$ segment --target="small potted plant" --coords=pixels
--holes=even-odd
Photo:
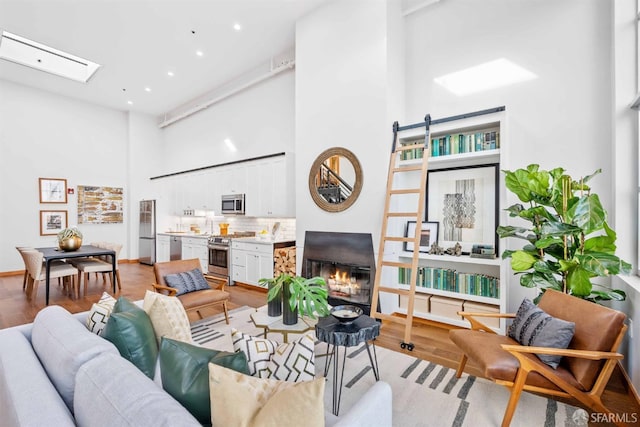
[[[83,236],[81,232],[75,227],[70,227],[62,230],[57,235],[59,247],[64,251],[74,251],[80,248],[82,244],[82,240]]]
[[[328,291],[325,280],[321,277],[306,278],[283,273],[276,277],[268,279],[260,279],[259,283],[269,285],[269,290],[267,296],[267,301],[277,301],[280,297],[283,302],[283,324],[297,324],[298,314],[315,319],[316,315],[321,316],[325,316],[329,314],[328,301]]]

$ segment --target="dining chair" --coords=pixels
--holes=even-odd
[[[40,281],[46,280],[46,271],[43,254],[39,251],[35,250],[25,250],[21,252],[25,261],[26,267],[29,275],[26,286],[27,299],[35,301],[37,294],[38,285]],[[75,277],[78,271],[75,267],[66,263],[51,263],[49,279],[58,278],[63,278],[63,284],[65,279],[70,281],[70,286],[64,286],[68,289],[74,289]]]
[[[82,277],[84,277],[84,295],[86,296],[88,292],[88,284],[90,276],[90,273],[99,273],[108,274],[111,282],[113,279],[111,275],[113,269],[110,257],[108,255],[103,257],[91,257],[75,259],[70,261],[78,271],[78,279],[74,291],[77,297],[80,298],[80,289],[82,282]],[[109,249],[115,251],[116,263],[116,277],[119,291],[121,288],[121,283],[118,266],[118,257],[123,245],[103,242],[91,243],[91,245],[105,249]]]
[[[35,251],[35,248],[27,246],[16,246],[16,248],[22,257],[25,268],[24,272],[23,281],[23,291],[27,290],[26,289],[27,281],[29,274],[27,267],[27,263],[24,255],[23,254],[24,251]],[[51,266],[55,265],[64,264],[64,261],[60,260],[53,260]],[[59,284],[60,282],[60,278],[58,278]],[[44,261],[43,263],[43,269],[44,267]]]

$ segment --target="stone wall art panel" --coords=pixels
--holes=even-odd
[[[78,223],[93,224],[118,223],[123,223],[123,188],[119,187],[97,186],[78,186]]]

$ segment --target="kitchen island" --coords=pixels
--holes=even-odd
[[[277,256],[277,251],[284,249],[295,254],[295,244],[295,240],[278,238],[274,239],[265,239],[257,237],[252,237],[233,239],[231,247],[231,254],[232,262],[230,276],[232,281],[259,287],[265,287],[258,282],[262,278],[270,278],[274,277],[275,256]],[[290,273],[295,274],[295,255],[294,256],[293,269]]]

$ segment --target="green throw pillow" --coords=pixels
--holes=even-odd
[[[125,298],[120,296],[115,305],[113,311],[102,333],[102,337],[113,343],[123,357],[131,362],[150,378],[154,378],[158,348],[157,342],[151,321],[145,311]]]
[[[202,424],[211,424],[211,414],[208,364],[211,363],[231,369],[244,374],[249,374],[246,356],[243,352],[233,353],[214,350],[189,344],[163,337],[160,346],[159,354],[161,375],[163,388],[180,403]]]

